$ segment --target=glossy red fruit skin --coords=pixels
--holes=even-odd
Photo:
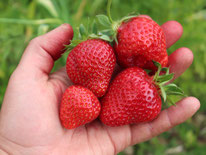
[[[114,51],[111,45],[108,43],[102,40],[96,39],[92,39],[80,43],[72,50],[68,56],[66,64],[66,67],[67,73],[69,77],[74,84],[81,85],[91,90],[97,97],[101,97],[105,94],[109,84],[116,63],[116,59]]]
[[[159,62],[163,67],[166,67],[168,63],[168,57],[166,49],[165,37],[164,33],[162,29],[156,22],[151,19],[143,17],[133,17],[135,18],[131,18],[128,22],[121,23],[123,24],[118,28],[117,39],[119,44],[115,43],[114,48],[116,53],[117,59],[118,64],[121,66],[126,68],[136,66],[141,68],[148,69],[155,71],[157,69],[156,68],[153,64],[152,60]]]
[[[161,110],[161,98],[158,93],[158,90],[152,80],[143,69],[136,67],[132,67],[126,69],[117,75],[115,79],[112,82],[106,94],[101,101],[102,109],[100,115],[100,119],[104,124],[112,127],[138,123],[151,121],[157,117]]]
[[[68,88],[67,88],[63,95],[62,100],[60,106],[60,119],[63,126],[68,129],[72,129],[80,126],[90,122],[94,120],[98,117],[101,108],[100,103],[97,97],[89,90],[88,89],[81,86],[75,86],[75,85]]]

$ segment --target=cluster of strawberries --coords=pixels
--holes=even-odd
[[[68,129],[72,129],[90,122],[99,117],[102,122],[103,123],[109,126],[118,126],[143,122],[150,121],[156,118],[160,112],[162,103],[161,96],[165,102],[166,100],[166,94],[177,95],[184,93],[174,84],[165,85],[173,78],[173,74],[169,74],[169,69],[165,68],[168,63],[168,57],[166,49],[165,38],[163,31],[159,25],[150,18],[142,16],[133,16],[124,18],[118,22],[113,22],[110,16],[100,15],[98,17],[99,23],[107,27],[107,29],[101,31],[101,33],[89,35],[89,36],[80,41],[72,41],[71,45],[69,46],[70,52],[67,59],[66,68],[68,76],[74,84],[67,89],[63,95],[60,107],[60,119],[63,126]],[[116,62],[121,67],[121,71],[117,74],[115,70]],[[85,30],[81,25],[80,28],[80,34],[82,34]],[[150,70],[150,75],[143,69]]]

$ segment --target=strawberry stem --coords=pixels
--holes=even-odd
[[[105,15],[97,15],[96,18],[97,16],[97,21],[99,21],[99,23],[103,26],[107,28],[100,31],[99,32],[104,34],[105,31],[110,32],[107,34],[107,38],[110,38],[110,40],[107,39],[106,41],[112,42],[115,41],[117,45],[118,44],[117,35],[117,31],[121,24],[126,21],[130,19],[130,18],[137,17],[137,15],[131,15],[124,17],[121,19],[117,21],[113,21],[112,17],[111,16],[111,8],[112,0],[108,0],[107,3],[107,16]],[[104,38],[103,40],[105,40]]]
[[[107,14],[109,19],[112,24],[113,22],[113,21],[111,17],[111,11],[110,13],[111,9],[111,6],[112,0],[108,0],[107,7]]]

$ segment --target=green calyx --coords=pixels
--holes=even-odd
[[[101,34],[108,36],[106,37],[111,39],[108,40],[106,41],[112,42],[114,40],[116,41],[117,30],[120,25],[120,23],[118,22],[114,22],[110,20],[112,19],[109,19],[109,17],[105,15],[98,15],[96,16],[98,21],[102,26],[106,28],[106,29],[101,30],[100,33]]]
[[[111,42],[111,38],[107,35],[99,32],[97,26],[96,22],[94,20],[92,24],[88,24],[87,29],[83,24],[79,24],[81,25],[76,29],[78,30],[77,35],[77,39],[72,40],[70,44],[65,46],[66,52],[69,52],[75,47],[82,42],[87,40],[90,39],[99,39],[104,40],[110,42]]]
[[[66,49],[66,52],[69,52],[80,43],[86,40],[88,35],[88,31],[82,23],[77,29],[78,29],[78,35],[77,39],[71,40],[71,41],[69,45],[65,45]]]
[[[97,27],[96,20],[93,21],[92,26],[90,22],[88,22],[87,29],[82,23],[78,28],[78,35],[77,39],[72,40],[70,44],[65,46],[66,51],[69,52],[80,43],[89,39],[99,39],[112,43],[113,43],[114,40],[117,44],[118,43],[117,38],[117,31],[120,25],[124,22],[132,18],[137,16],[137,14],[135,15],[131,15],[124,17],[120,20],[116,21],[113,21],[110,11],[111,11],[111,6],[112,0],[108,0],[107,7],[107,16],[105,15],[97,15],[96,18],[100,25],[101,25],[105,28],[103,30],[99,30]]]
[[[160,63],[153,61],[154,64],[158,69],[153,78],[153,82],[154,81],[156,85],[159,89],[161,93],[161,96],[164,102],[168,101],[172,103],[174,106],[175,104],[169,96],[173,95],[184,96],[185,96],[184,92],[175,84],[173,83],[167,84],[173,79],[174,75],[173,73],[169,73],[169,68],[162,68]]]
[[[102,14],[96,16],[97,20],[102,26],[106,28],[99,32],[102,34],[107,35],[110,39],[109,41],[111,42],[116,41],[114,42],[118,43],[117,40],[117,31],[119,27],[122,23],[123,22],[124,22],[130,19],[130,18],[137,17],[137,13],[136,15],[131,15],[124,17],[121,19],[117,21],[113,21],[112,17],[111,16],[111,6],[112,0],[108,0],[107,7],[107,16]]]

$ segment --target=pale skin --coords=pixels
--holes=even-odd
[[[140,143],[160,134],[185,121],[193,115],[199,109],[200,105],[199,101],[193,97],[187,97],[176,103],[176,106],[172,106],[161,112],[157,119],[151,122],[133,125],[128,125],[114,128],[106,126],[97,120],[84,126],[79,127],[75,129],[69,130],[62,127],[59,118],[59,106],[63,92],[68,86],[72,84],[66,74],[65,67],[51,74],[50,73],[55,61],[59,58],[62,53],[63,45],[68,44],[73,36],[73,31],[70,25],[64,24],[48,33],[32,40],[26,49],[19,64],[11,77],[5,94],[0,116],[0,154],[31,155],[57,155],[82,154],[86,155],[99,154],[109,155],[116,154],[128,146]],[[173,52],[169,57],[169,63],[171,71],[175,74],[175,78],[179,77],[192,63],[193,59],[193,55],[190,49],[183,47]],[[183,30],[180,24],[174,21],[169,21],[161,26],[165,32],[167,48],[171,46],[181,37]]]

